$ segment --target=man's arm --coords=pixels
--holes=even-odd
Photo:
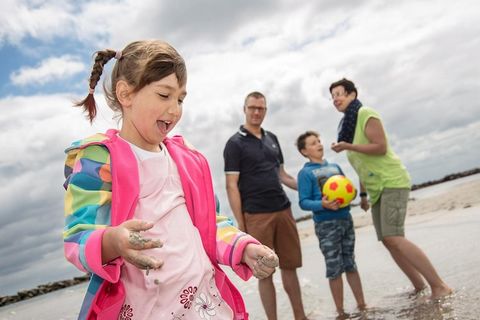
[[[279,176],[281,183],[282,183],[290,188],[294,190],[297,190],[297,182],[295,178],[286,172],[283,164],[281,164],[279,168]]]
[[[245,223],[243,214],[242,209],[241,197],[240,192],[238,186],[239,174],[235,173],[226,173],[226,187],[229,204],[238,225],[238,229],[245,232]]]

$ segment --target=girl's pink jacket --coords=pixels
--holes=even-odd
[[[75,142],[66,150],[67,156],[65,174],[67,178],[66,184],[65,209],[66,221],[64,233],[64,247],[66,258],[82,271],[91,273],[92,277],[78,319],[117,319],[125,298],[125,291],[120,279],[120,272],[123,261],[122,257],[102,265],[101,256],[102,237],[107,225],[98,223],[95,213],[79,217],[80,212],[101,207],[93,205],[83,193],[79,192],[75,182],[81,180],[81,174],[93,153],[85,151],[91,146],[102,146],[106,148],[96,148],[95,163],[99,163],[99,159],[106,159],[99,164],[104,176],[111,177],[111,193],[110,226],[116,226],[133,217],[137,203],[139,191],[139,179],[136,159],[128,144],[118,137],[118,131],[110,130],[105,134],[98,134],[84,140]],[[246,280],[252,276],[251,270],[241,261],[245,247],[250,243],[259,243],[255,239],[233,227],[226,217],[217,216],[211,174],[207,161],[200,153],[185,146],[182,137],[177,136],[163,140],[178,169],[183,188],[187,208],[193,223],[199,231],[204,248],[214,267],[216,284],[223,298],[233,310],[235,320],[249,319],[241,295],[219,266],[219,263],[229,265],[242,279]],[[87,217],[95,217],[90,222]],[[112,175],[104,175],[108,171]]]

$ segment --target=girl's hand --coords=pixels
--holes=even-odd
[[[322,199],[322,207],[326,209],[333,210],[335,211],[339,209],[339,204],[336,200],[328,201],[328,200],[327,196],[323,196]]]
[[[159,260],[154,257],[148,256],[142,253],[143,250],[163,247],[163,243],[157,239],[153,239],[145,238],[141,235],[141,231],[145,231],[150,229],[153,227],[153,223],[140,220],[128,220],[118,226],[108,228],[104,236],[104,246],[108,250],[108,245],[112,249],[116,256],[120,256],[130,263],[141,269],[147,270],[147,276],[149,269],[158,269],[163,265],[163,261]]]
[[[242,260],[242,262],[247,264],[252,271],[254,276],[259,279],[264,279],[270,276],[275,270],[278,265],[279,260],[275,252],[266,246],[263,245],[250,243],[245,248]]]

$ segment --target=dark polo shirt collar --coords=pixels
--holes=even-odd
[[[241,125],[238,132],[241,135],[245,137],[245,136],[249,135],[253,137],[258,138],[258,137],[253,134],[244,127],[244,125]],[[262,137],[266,135],[267,133],[262,127],[261,129],[261,133]]]

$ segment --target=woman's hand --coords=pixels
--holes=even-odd
[[[329,201],[327,197],[328,196],[323,196],[322,199],[322,207],[329,210],[333,210],[335,211],[339,209],[339,203],[335,200],[333,200]]]
[[[385,155],[387,151],[387,145],[386,136],[382,124],[379,119],[374,118],[370,118],[365,126],[365,135],[369,143],[363,144],[355,144],[349,143],[342,141],[335,143],[335,142],[331,144],[331,149],[338,153],[342,151],[347,150],[361,153],[371,155]]]
[[[151,229],[153,227],[153,223],[140,220],[128,220],[115,227],[109,227],[105,232],[102,244],[102,256],[105,263],[119,256],[123,257],[128,262],[141,269],[147,270],[147,275],[149,269],[158,269],[163,265],[163,261],[159,260],[154,257],[149,256],[142,253],[143,250],[163,247],[163,243],[159,240],[155,239],[144,238],[141,234],[141,232]]]
[[[270,276],[275,270],[278,265],[279,261],[278,257],[273,250],[264,245],[249,243],[245,248],[242,260],[242,262],[247,264],[252,271],[254,276],[259,279],[264,279]]]
[[[361,197],[360,207],[366,212],[370,207],[367,197]]]
[[[337,143],[333,142],[331,145],[331,149],[336,152],[338,153],[345,150],[349,150],[351,146],[351,144],[343,141],[341,141]]]

